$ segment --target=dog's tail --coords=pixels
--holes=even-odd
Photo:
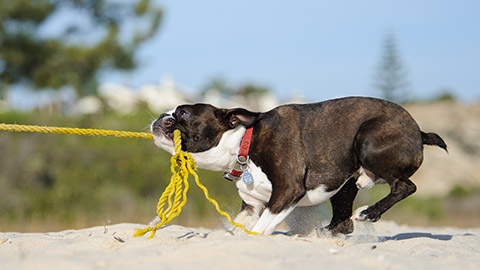
[[[423,144],[430,145],[435,145],[443,149],[448,153],[447,146],[443,139],[438,135],[435,133],[426,133],[422,131],[421,133],[422,139]]]

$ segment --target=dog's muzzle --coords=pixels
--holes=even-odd
[[[151,128],[152,134],[158,136],[162,135],[169,138],[173,140],[173,136],[174,126],[176,122],[174,117],[170,115],[163,113],[165,114],[160,115],[160,117],[152,123]]]

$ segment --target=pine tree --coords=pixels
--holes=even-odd
[[[386,35],[383,46],[383,53],[376,71],[374,87],[379,91],[381,96],[385,99],[396,102],[400,102],[405,100],[406,90],[408,83],[406,77],[407,74],[401,62],[397,47],[396,41],[393,34],[390,33]]]

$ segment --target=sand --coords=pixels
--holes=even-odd
[[[356,230],[352,235],[336,237],[323,233],[314,232],[305,237],[284,235],[266,236],[234,235],[222,229],[214,230],[168,225],[159,230],[153,239],[132,237],[134,230],[145,226],[137,224],[122,224],[48,233],[0,233],[0,269],[196,269],[373,269],[480,269],[480,228],[465,229],[453,228],[434,228],[401,226],[389,221],[380,221],[374,224],[356,224]]]

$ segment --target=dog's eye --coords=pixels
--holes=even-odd
[[[189,116],[190,114],[188,111],[184,110],[180,110],[179,115],[179,116],[183,118]]]

